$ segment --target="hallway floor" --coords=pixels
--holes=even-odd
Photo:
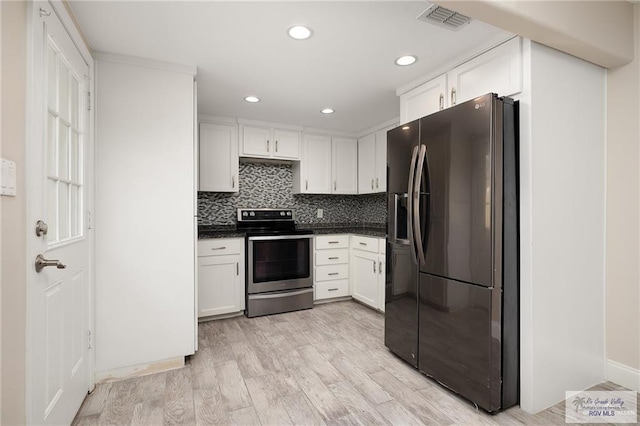
[[[353,301],[320,304],[309,310],[250,319],[243,316],[199,324],[199,351],[189,358],[185,367],[172,371],[100,385],[86,399],[75,420],[74,425],[159,425],[163,424],[204,425],[251,425],[324,424],[363,425],[384,424],[399,425],[444,424],[477,425],[564,424],[564,402],[534,416],[515,407],[493,416],[485,413],[419,373],[387,350],[384,345],[384,316]],[[593,390],[623,389],[609,383],[603,383]]]

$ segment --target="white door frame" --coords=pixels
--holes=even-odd
[[[35,232],[35,224],[30,223],[34,207],[29,197],[30,193],[29,189],[33,187],[33,176],[30,172],[34,166],[29,155],[34,149],[40,149],[41,142],[38,138],[42,135],[44,131],[39,112],[42,106],[43,93],[42,88],[34,83],[37,76],[35,68],[34,51],[35,43],[40,42],[34,38],[35,26],[40,24],[34,21],[37,5],[30,1],[27,6],[27,87],[26,106],[25,183],[27,222],[27,233],[26,238],[28,255],[32,252],[33,237],[32,233]],[[85,147],[88,150],[85,181],[86,189],[85,209],[89,217],[85,217],[86,225],[93,227],[92,222],[94,207],[95,173],[95,111],[93,107],[93,99],[91,99],[91,109],[88,113],[88,128],[86,132]],[[90,51],[67,8],[62,0],[48,0],[74,44],[89,67],[89,79],[88,86],[93,98],[95,84],[94,80],[94,61]],[[27,272],[27,288],[26,367],[26,412],[27,424],[32,424],[34,420],[30,418],[32,413],[31,380],[31,370],[30,355],[32,351],[29,337],[32,329],[30,310],[31,291],[35,288],[32,271],[34,267],[31,257],[27,256],[26,268]],[[85,236],[90,248],[89,255],[88,312],[90,329],[93,334],[94,326],[94,287],[95,279],[94,260],[95,246],[93,232],[86,232]],[[89,360],[90,389],[94,389],[95,350],[90,350]]]

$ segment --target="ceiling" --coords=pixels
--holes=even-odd
[[[451,31],[415,19],[431,4],[425,1],[271,2],[186,2],[77,1],[71,0],[70,4],[92,50],[198,66],[198,113],[291,124],[315,128],[356,133],[399,116],[399,101],[395,92],[397,88],[437,70],[445,64],[467,55],[494,40],[509,34],[476,20],[458,31]],[[303,24],[312,28],[314,36],[304,42],[288,38],[285,30],[295,24]],[[395,58],[408,54],[418,55],[418,60],[413,66],[401,67],[394,65]],[[252,105],[243,100],[246,95],[257,95],[262,101]],[[326,106],[336,110],[331,116],[319,113]]]

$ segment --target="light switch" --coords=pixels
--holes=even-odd
[[[13,161],[2,159],[0,159],[1,163],[0,195],[5,196],[16,196],[16,163]]]

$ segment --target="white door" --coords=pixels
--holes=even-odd
[[[400,122],[403,124],[420,118],[438,111],[448,106],[447,95],[447,75],[445,74],[427,82],[400,96]]]
[[[299,132],[274,129],[274,135],[273,137],[275,141],[274,148],[274,157],[286,158],[296,160],[300,160],[300,134]]]
[[[28,141],[29,211],[29,219],[34,230],[28,243],[29,254],[33,262],[28,277],[28,423],[33,424],[70,424],[91,385],[89,284],[90,280],[89,259],[90,245],[84,218],[89,195],[87,182],[89,145],[87,102],[89,68],[62,25],[51,5],[45,2],[32,4],[33,40],[33,93],[31,114],[33,129]],[[51,265],[36,273],[36,257],[40,253]],[[36,220],[43,220],[48,226],[48,234],[36,236]]]

